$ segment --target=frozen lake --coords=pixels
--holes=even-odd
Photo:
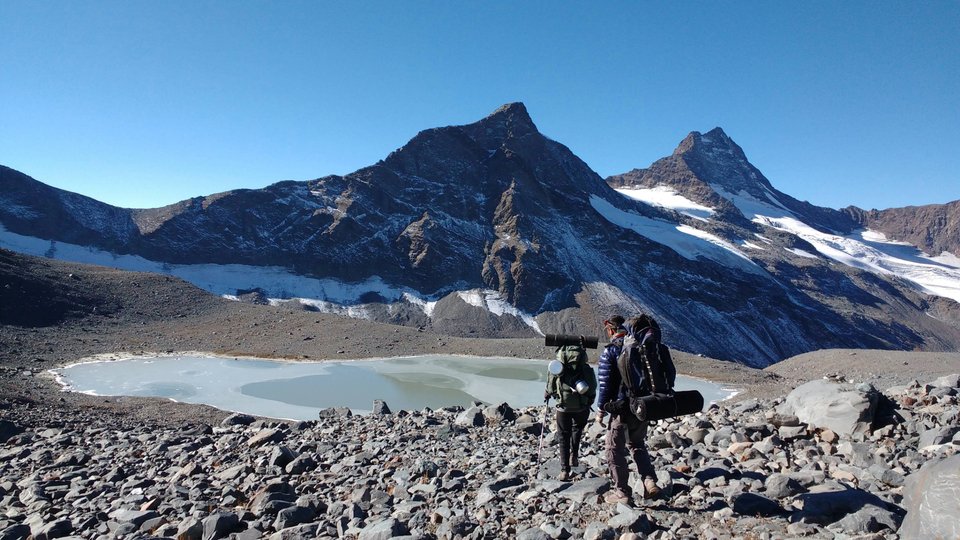
[[[348,407],[357,413],[369,412],[375,399],[384,400],[393,411],[469,405],[476,400],[491,404],[508,403],[514,407],[541,405],[547,374],[548,360],[429,355],[370,360],[303,362],[197,356],[140,357],[120,360],[80,363],[53,371],[68,390],[106,396],[147,396],[168,398],[176,401],[210,405],[221,409],[269,417],[299,420],[315,419],[320,408]],[[730,396],[732,391],[710,382],[679,376],[677,390],[699,389],[708,404]]]

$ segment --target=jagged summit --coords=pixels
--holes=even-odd
[[[533,124],[532,120],[525,106],[522,102],[513,102],[502,105],[484,119],[485,121],[497,118],[498,117],[505,117],[515,122]]]
[[[734,142],[719,126],[703,134],[695,130],[686,136],[674,151],[672,155],[683,155],[691,153],[720,154],[726,154],[731,155],[746,161],[746,158],[741,147]]]
[[[529,114],[523,102],[514,102],[502,105],[492,113],[472,126],[481,128],[489,135],[494,135],[506,138],[518,138],[529,134],[538,133],[538,129]]]

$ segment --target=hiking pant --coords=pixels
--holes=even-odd
[[[583,431],[587,422],[589,415],[589,409],[585,409],[577,412],[570,412],[558,409],[556,416],[558,433],[560,437],[560,460],[562,470],[568,471],[570,467],[578,465],[579,449]]]
[[[606,437],[606,458],[610,470],[611,478],[615,488],[628,495],[632,492],[629,486],[629,469],[627,459],[627,451],[628,447],[639,472],[640,478],[657,477],[650,458],[644,441],[647,430],[647,422],[638,419],[628,412],[616,415],[612,415]]]

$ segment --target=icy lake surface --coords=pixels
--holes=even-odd
[[[181,402],[205,404],[222,409],[269,417],[299,420],[315,419],[320,408],[348,407],[358,414],[370,412],[374,399],[383,399],[393,411],[443,407],[456,405],[467,406],[476,400],[491,404],[508,403],[514,407],[541,405],[547,374],[547,360],[430,355],[372,360],[302,362],[196,356],[140,357],[121,360],[80,363],[54,371],[68,390],[106,396],[148,396],[169,398]],[[707,403],[727,398],[734,392],[714,383],[680,376],[677,381],[677,390],[697,389],[702,393]]]

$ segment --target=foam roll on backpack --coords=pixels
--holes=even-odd
[[[640,420],[653,421],[700,412],[704,405],[704,399],[700,392],[693,390],[679,391],[672,394],[654,394],[630,399],[631,412]]]
[[[594,349],[598,348],[599,341],[598,337],[556,334],[545,334],[545,346],[557,346],[557,347],[578,345],[585,348]]]

